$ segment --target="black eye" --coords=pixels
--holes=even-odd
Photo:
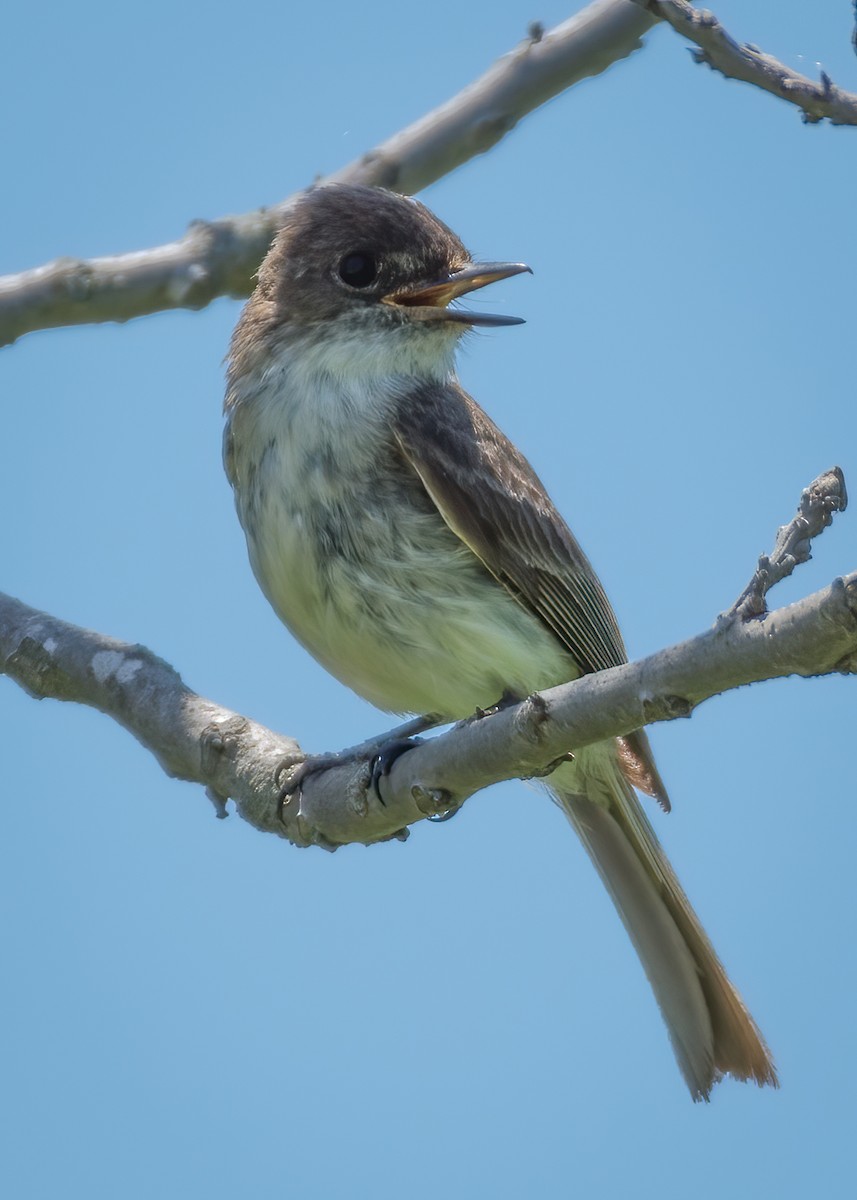
[[[340,277],[347,285],[356,288],[364,288],[370,285],[376,278],[377,270],[375,259],[371,254],[363,253],[350,253],[341,259],[338,269]]]

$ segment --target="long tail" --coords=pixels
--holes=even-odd
[[[708,1100],[713,1085],[725,1074],[762,1085],[778,1086],[775,1068],[762,1036],[725,971],[632,790],[611,762],[604,778],[586,778],[586,794],[576,794],[556,786],[562,778],[563,767],[551,778],[551,786],[604,882],[640,958],[664,1018],[678,1063],[694,1100]]]

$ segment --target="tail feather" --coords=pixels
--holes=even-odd
[[[557,797],[602,878],[637,951],[663,1015],[682,1074],[695,1100],[708,1099],[713,1085],[725,1074],[762,1085],[778,1086],[775,1068],[762,1036],[725,971],[632,790],[616,769],[611,771],[608,788],[586,786],[587,795],[555,788]]]

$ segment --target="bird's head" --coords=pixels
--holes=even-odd
[[[252,332],[281,343],[309,347],[334,370],[361,370],[370,365],[383,372],[432,370],[450,361],[459,335],[473,326],[488,327],[521,323],[521,318],[464,309],[456,303],[461,297],[498,280],[529,270],[525,264],[500,262],[474,263],[459,238],[421,203],[408,197],[369,187],[330,184],[312,188],[297,197],[259,273],[258,285],[236,334],[239,352],[242,339]]]

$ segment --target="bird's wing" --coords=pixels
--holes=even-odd
[[[393,430],[400,452],[417,475],[449,528],[468,545],[501,584],[549,628],[585,674],[624,663],[628,659],[615,616],[594,570],[527,460],[458,384],[438,383],[407,394],[396,411]],[[669,806],[643,730],[620,740],[620,760],[628,781]]]

